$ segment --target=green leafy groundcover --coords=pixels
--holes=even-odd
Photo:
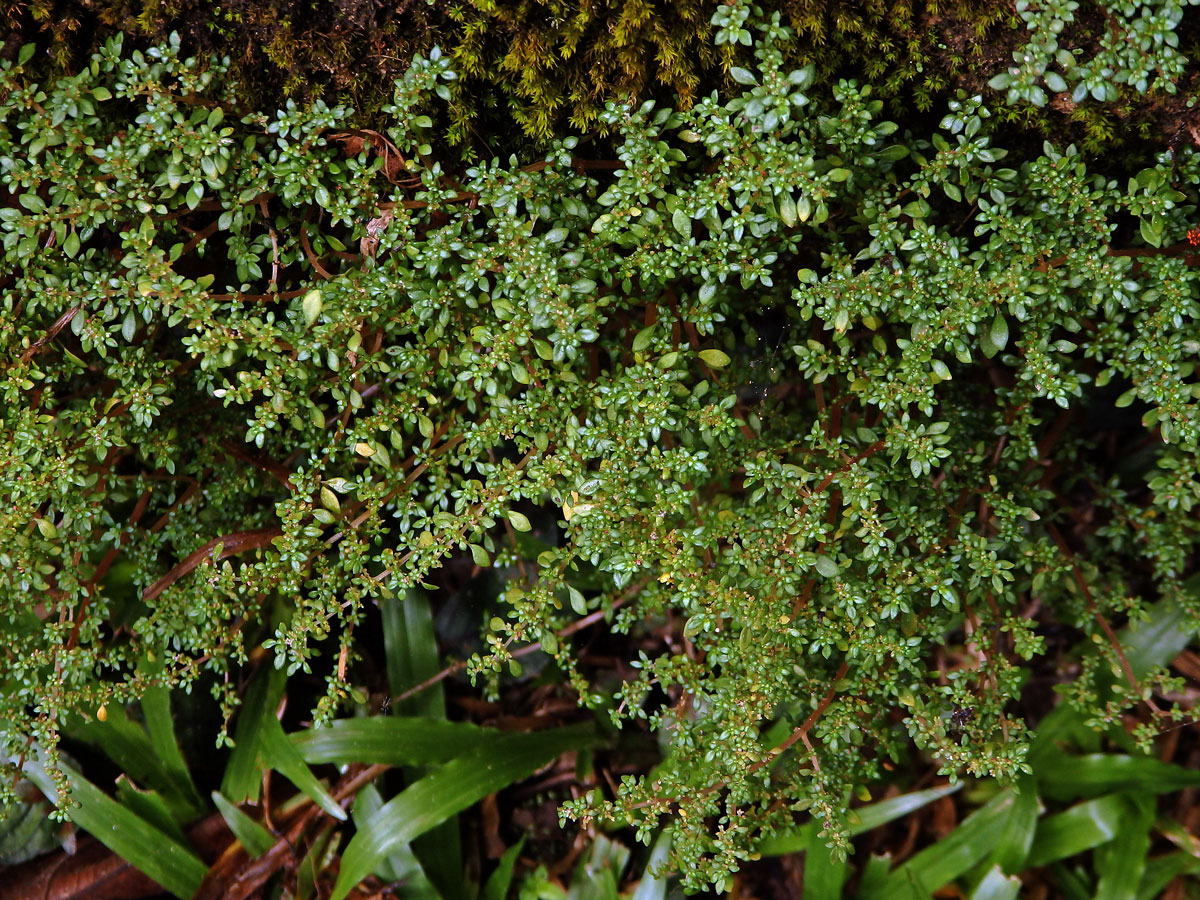
[[[1099,729],[1135,707],[1143,746],[1177,714],[1160,696],[1176,684],[1162,669],[1134,670],[1114,631],[1161,602],[1179,603],[1189,632],[1200,602],[1182,580],[1195,570],[1200,327],[1192,245],[1200,159],[1186,146],[1119,182],[1068,146],[1021,159],[990,142],[988,111],[976,97],[954,101],[934,134],[913,134],[892,121],[867,87],[780,68],[787,29],[735,2],[715,14],[718,44],[755,39],[756,68],[731,70],[738,93],[701,99],[690,111],[609,105],[603,118],[622,135],[618,160],[590,160],[564,139],[543,159],[444,169],[421,104],[455,78],[446,56],[418,58],[397,85],[387,134],[345,129],[348,110],[319,104],[238,118],[222,64],[181,58],[178,42],[127,56],[115,39],[79,74],[42,88],[21,77],[29,52],[0,72],[3,267],[0,630],[5,656],[0,732],[10,769],[31,761],[35,742],[60,793],[70,788],[54,752],[67,713],[98,718],[161,685],[211,685],[228,717],[238,705],[235,674],[259,645],[288,673],[316,671],[328,681],[314,717],[327,723],[351,697],[361,629],[372,606],[390,607],[452,557],[495,568],[505,588],[485,617],[486,651],[470,669],[493,685],[522,673],[518,649],[538,643],[586,706],[650,724],[670,749],[654,772],[568,805],[570,817],[615,816],[646,837],[671,824],[670,858],[691,888],[723,880],[758,843],[808,812],[836,851],[850,835],[846,798],[920,747],[951,772],[1017,778],[1029,770],[1029,731],[1013,712],[1029,680],[1061,679],[1064,700]],[[571,652],[583,619],[651,640],[624,684],[593,683]],[[273,725],[261,752],[321,802],[334,803]],[[1095,648],[1072,667],[1060,658],[1080,636]]]

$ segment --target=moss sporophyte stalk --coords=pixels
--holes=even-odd
[[[444,162],[429,110],[456,77],[449,57],[433,49],[397,80],[387,131],[354,132],[347,107],[288,104],[272,113],[240,113],[225,61],[183,58],[180,42],[129,54],[115,38],[79,73],[42,86],[25,77],[32,47],[0,71],[3,268],[0,601],[6,672],[0,707],[9,783],[36,743],[53,757],[65,717],[111,711],[157,685],[210,688],[234,717],[237,675],[260,646],[288,673],[317,673],[327,685],[313,715],[328,722],[349,699],[366,618],[455,558],[494,568],[503,586],[481,618],[486,646],[468,668],[489,690],[516,676],[535,644],[588,707],[663,736],[664,759],[652,772],[565,805],[565,816],[622,819],[644,836],[669,823],[672,859],[690,889],[723,881],[765,836],[809,814],[821,822],[821,840],[846,848],[848,796],[918,751],[936,756],[944,773],[1013,779],[1028,770],[1029,728],[1013,710],[1031,678],[1052,670],[1063,698],[1103,724],[1130,710],[1145,718],[1143,743],[1175,717],[1165,671],[1135,672],[1115,633],[1161,602],[1195,609],[1198,472],[1196,206],[1200,162],[1189,144],[1118,180],[1070,145],[1026,152],[994,145],[990,110],[979,96],[958,97],[929,134],[894,123],[870,87],[783,66],[788,27],[741,2],[716,10],[717,48],[749,46],[754,62],[731,69],[732,93],[698,97],[689,109],[607,103],[599,118],[620,137],[615,159],[592,159],[569,137],[534,162],[494,159],[461,169]],[[624,681],[598,679],[571,651],[583,620],[644,639]],[[1072,671],[1060,634],[1095,641],[1096,654]]]

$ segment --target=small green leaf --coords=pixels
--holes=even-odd
[[[753,73],[747,69],[740,67],[732,67],[730,70],[730,76],[736,83],[744,85],[755,85],[759,82]]]
[[[699,357],[704,363],[713,368],[721,368],[729,365],[731,361],[730,357],[724,352],[719,349],[711,348],[699,352]]]
[[[309,291],[304,297],[302,301],[302,310],[306,326],[311,327],[318,319],[321,313],[323,304],[321,291],[317,289]]]
[[[655,326],[647,326],[639,331],[635,336],[632,345],[633,352],[639,352],[647,348],[650,344],[653,338]]]
[[[507,517],[515,530],[522,532],[527,532],[531,530],[531,524],[528,518],[523,514],[515,510],[508,510]]]
[[[485,568],[491,566],[491,561],[485,548],[480,545],[472,543],[469,547],[473,561],[478,567]]]
[[[587,614],[587,606],[586,601],[582,593],[572,586],[568,585],[568,592],[571,606],[573,611],[578,615],[583,616]]]
[[[1161,227],[1157,220],[1151,220],[1143,217],[1140,221],[1140,233],[1144,241],[1151,246],[1157,248],[1161,246]]]
[[[672,225],[679,234],[686,238],[691,236],[692,221],[691,217],[685,212],[681,208],[677,207],[672,214]]]
[[[429,417],[422,414],[418,416],[418,428],[421,435],[427,439],[432,438],[435,431],[433,423]]]
[[[992,358],[1002,351],[1006,347],[1009,337],[1009,330],[1007,321],[1003,313],[998,312],[990,324],[984,329],[980,339],[980,346],[986,358]]]
[[[785,191],[781,196],[778,203],[780,219],[788,228],[794,227],[797,223],[798,219],[796,203],[790,193]]]
[[[1061,75],[1052,71],[1047,71],[1044,76],[1046,86],[1052,91],[1059,93],[1067,91],[1068,87],[1067,83]]]
[[[839,571],[838,565],[832,560],[826,556],[818,554],[816,558],[815,565],[818,572],[823,576],[827,578],[832,578],[838,575]]]

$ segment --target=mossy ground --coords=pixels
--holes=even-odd
[[[596,120],[606,101],[652,98],[686,107],[715,88],[726,86],[729,66],[743,63],[743,48],[714,48],[708,32],[715,0],[586,0],[576,3],[555,0],[245,0],[15,0],[3,12],[4,56],[11,58],[22,43],[39,43],[46,77],[77,69],[110,34],[123,31],[133,43],[149,46],[179,31],[187,52],[229,55],[248,108],[275,108],[289,97],[353,105],[367,126],[390,97],[392,81],[404,71],[411,56],[439,44],[450,53],[460,77],[442,123],[444,135],[468,158],[536,152],[554,136],[570,133],[604,135]],[[932,0],[783,0],[777,6],[797,36],[788,49],[790,65],[816,64],[819,79],[848,78],[871,85],[897,119],[926,125],[958,91],[983,94],[1002,122],[1031,142],[1076,143],[1086,154],[1130,157],[1130,169],[1200,129],[1200,114],[1186,106],[1199,74],[1189,70],[1177,95],[1134,95],[1117,105],[1075,104],[1061,97],[1045,109],[1009,106],[986,84],[1027,38],[1009,0],[937,3]],[[1100,12],[1084,7],[1062,42],[1088,51],[1105,25]],[[1200,25],[1191,13],[1180,25],[1181,48],[1191,59],[1200,54]]]

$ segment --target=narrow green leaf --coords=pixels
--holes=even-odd
[[[502,856],[496,868],[489,877],[483,888],[481,900],[505,900],[510,889],[515,863],[526,841],[528,835],[522,835],[518,842],[508,849]],[[633,900],[639,900],[635,893]],[[649,898],[641,898],[641,900],[649,900]]]
[[[386,664],[390,690],[395,697],[436,674],[440,667],[429,602],[425,594],[414,589],[406,591],[402,597],[388,600],[380,604],[383,617]],[[439,718],[444,717],[443,686],[439,683],[426,690],[393,706],[393,714]]]
[[[915,884],[927,895],[965,873],[984,859],[992,849],[996,831],[1002,828],[1015,803],[1015,793],[1008,787],[970,816],[944,839],[919,853],[891,874],[888,880],[888,889],[892,896],[902,896]]]
[[[1021,885],[1020,879],[1014,876],[1006,876],[998,865],[991,868],[970,895],[970,900],[1015,900]]]
[[[531,530],[531,524],[528,518],[523,514],[514,510],[507,511],[507,518],[515,530],[522,532],[527,532]]]
[[[403,717],[394,715],[334,720],[328,727],[307,729],[290,735],[290,739],[305,761],[311,764],[348,764],[356,762],[397,766],[412,765],[440,765],[468,751],[501,737],[502,733],[468,724],[421,717]]]
[[[1062,813],[1043,820],[1039,825],[1027,864],[1031,867],[1043,865],[1086,851],[1112,840],[1120,830],[1122,817],[1130,814],[1129,803],[1122,795],[1114,794],[1079,804]]]
[[[173,812],[160,794],[152,789],[140,789],[127,775],[123,774],[116,779],[117,801],[149,824],[166,834],[178,843],[186,845],[187,841]]]
[[[152,748],[167,778],[174,807],[185,805],[190,809],[177,820],[183,825],[204,813],[205,806],[196,787],[176,738],[171,708],[169,689],[163,686],[155,686],[146,690],[141,699],[141,706],[149,734]]]
[[[803,896],[812,900],[839,900],[849,872],[849,867],[845,860],[838,860],[834,858],[832,851],[819,840],[813,840],[805,857],[803,889]]]
[[[589,850],[576,867],[567,894],[567,900],[619,900],[618,888],[621,876],[630,856],[630,849],[598,832],[592,839]]]
[[[1151,841],[1150,831],[1154,818],[1153,800],[1147,795],[1133,794],[1128,796],[1130,811],[1122,821],[1118,832],[1114,840],[1097,848],[1094,857],[1098,881],[1095,900],[1135,900],[1144,874]]]
[[[573,727],[542,733],[503,735],[453,760],[408,788],[388,803],[367,821],[353,838],[343,854],[340,872],[332,894],[332,900],[342,900],[394,847],[409,841],[491,793],[525,777],[564,751],[589,745],[596,740],[592,730]]]
[[[251,858],[255,858],[267,852],[275,843],[275,837],[266,828],[224,797],[219,791],[213,791],[211,795],[215,805],[233,834],[238,840]]]
[[[850,823],[850,835],[856,836],[908,815],[941,798],[959,791],[963,782],[959,782],[883,800],[854,810],[857,820]],[[758,851],[765,856],[774,856],[806,851],[816,830],[811,822],[792,830],[779,833],[759,844]]]
[[[233,803],[254,802],[258,800],[262,774],[258,764],[265,723],[275,720],[275,713],[287,678],[284,672],[269,664],[261,667],[252,680],[238,715],[234,735],[234,748],[223,775],[220,792]]]
[[[1119,754],[1106,754],[1072,755],[1060,752],[1043,758],[1035,771],[1042,793],[1048,797],[1061,800],[1096,797],[1107,793],[1126,791],[1154,794],[1166,793],[1190,787],[1200,786],[1200,772],[1146,757],[1136,757]]]
[[[1005,874],[1017,874],[1025,868],[1025,862],[1035,837],[1039,817],[1042,811],[1042,807],[1034,779],[1026,775],[1015,787],[1015,797],[1011,813],[994,835],[994,849],[982,866],[987,867],[998,865]]]
[[[329,815],[341,821],[347,819],[347,814],[308,767],[299,751],[285,735],[277,718],[272,714],[263,724],[261,735],[261,755],[263,762],[289,779],[294,785],[308,796]]]
[[[424,591],[408,590],[401,601],[393,600],[384,603],[384,634],[389,684],[395,696],[416,685],[426,682],[440,671],[441,667],[429,598]],[[461,896],[463,875],[460,831],[452,817],[390,857],[403,863],[404,867],[418,866],[421,881],[434,893],[438,889],[447,897]],[[440,681],[392,706],[393,719],[404,729],[405,738],[397,738],[398,729],[390,734],[389,740],[402,744],[424,725],[446,726],[443,685]],[[452,737],[443,731],[444,749],[440,754],[431,746],[428,754],[414,754],[400,762],[406,783],[413,783],[425,775],[422,765],[442,762],[474,746],[460,727],[459,733]],[[408,720],[406,729],[404,717],[424,717],[417,722]]]
[[[105,794],[69,766],[60,765],[68,779],[72,798],[77,805],[69,808],[70,819],[115,853],[171,893],[186,900],[195,894],[207,871],[207,866],[191,851]],[[56,797],[53,781],[40,763],[26,763],[26,773],[48,797]]]
[[[442,895],[434,885],[411,845],[406,842],[393,850],[374,870],[374,874],[386,882],[403,882],[405,900],[441,900]],[[356,828],[376,814],[385,804],[375,784],[368,784],[356,796],[352,812]],[[453,898],[461,894],[448,894]]]
[[[750,70],[740,67],[734,67],[730,68],[730,76],[736,83],[749,86],[757,84],[757,78]]]
[[[880,900],[887,897],[888,880],[891,867],[891,858],[890,853],[878,856],[871,856],[868,860],[861,879],[857,896],[857,900]]]
[[[859,821],[850,825],[850,835],[856,836],[908,815],[941,798],[952,794],[962,789],[962,782],[902,795],[875,803],[855,810]]]
[[[667,830],[663,830],[655,841],[641,879],[630,900],[665,900],[669,881],[669,872],[665,869],[669,856],[671,844],[671,833]],[[661,870],[661,874],[653,874]]]
[[[1170,882],[1180,875],[1200,873],[1200,858],[1181,851],[1163,856],[1146,860],[1142,881],[1136,894],[1137,900],[1157,900]]]

